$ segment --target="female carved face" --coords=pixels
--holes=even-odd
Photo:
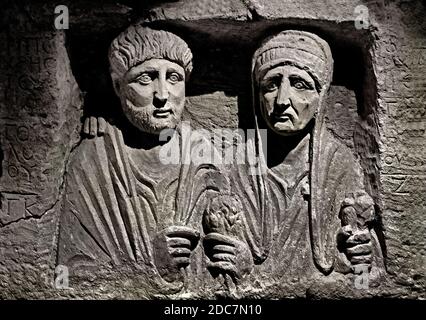
[[[297,67],[290,65],[282,65],[271,69],[262,77],[259,84],[260,94],[260,106],[263,117],[270,128],[277,133],[286,136],[295,134],[303,130],[306,126],[313,118],[318,108],[320,96],[316,89],[314,80],[306,71]]]
[[[123,110],[130,122],[142,131],[150,133],[158,134],[164,129],[175,128],[180,121],[185,102],[185,73],[183,67],[175,63],[165,59],[150,59],[132,68],[127,72],[122,80],[120,88],[120,97],[122,104]]]

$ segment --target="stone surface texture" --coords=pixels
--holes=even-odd
[[[426,18],[426,4],[419,0],[221,0],[141,1],[137,0],[99,1],[4,1],[0,2],[0,238],[0,299],[132,298],[136,299],[169,298],[175,299],[196,298],[328,298],[339,299],[372,297],[426,299]],[[329,93],[323,95],[324,144],[317,149],[322,156],[332,151],[320,151],[334,144],[340,147],[331,156],[343,160],[334,167],[351,168],[359,181],[349,181],[344,187],[357,184],[351,196],[341,195],[343,188],[331,196],[334,180],[326,181],[312,193],[311,166],[334,177],[333,166],[310,150],[311,140],[299,141],[295,149],[304,151],[289,163],[296,170],[309,172],[306,189],[282,160],[276,170],[268,163],[267,187],[274,174],[299,181],[294,188],[303,202],[306,196],[323,197],[318,208],[328,208],[328,201],[335,214],[328,223],[339,228],[351,224],[339,216],[340,205],[374,211],[374,223],[351,222],[371,235],[373,268],[368,288],[356,288],[358,279],[346,246],[333,238],[345,263],[336,258],[331,272],[326,271],[316,259],[315,240],[310,205],[295,204],[293,210],[306,210],[306,224],[283,225],[296,240],[292,245],[280,239],[280,233],[272,230],[276,216],[267,217],[268,211],[287,206],[288,197],[268,198],[265,213],[261,213],[260,191],[241,171],[229,166],[206,172],[190,166],[182,177],[182,167],[167,166],[171,176],[152,170],[163,179],[175,175],[180,186],[173,185],[184,212],[171,223],[146,219],[146,232],[155,245],[137,248],[142,240],[130,232],[128,240],[114,240],[134,254],[133,263],[108,261],[109,250],[97,252],[106,262],[99,266],[90,266],[76,253],[72,261],[78,268],[63,269],[68,244],[91,230],[77,215],[67,218],[66,211],[92,195],[77,188],[80,179],[88,178],[82,184],[107,188],[110,178],[112,194],[128,195],[106,203],[105,213],[115,205],[121,210],[132,194],[128,168],[133,168],[128,158],[149,168],[149,155],[139,152],[138,141],[126,141],[128,127],[122,128],[124,92],[114,89],[110,73],[109,48],[114,39],[130,25],[141,25],[167,31],[181,38],[192,51],[193,70],[185,85],[185,106],[181,120],[191,123],[192,129],[253,129],[258,99],[252,64],[253,55],[266,38],[286,30],[300,30],[318,35],[329,45],[334,62]],[[171,238],[179,238],[191,251],[191,260],[165,261]],[[214,261],[214,247],[232,247],[236,262],[229,270]],[[104,135],[91,138],[84,134],[84,122],[106,118],[107,128]],[[55,7],[60,4],[69,7],[69,30],[55,30]],[[280,270],[279,263],[286,260],[286,252],[300,252],[294,260],[296,271]],[[100,239],[113,239],[119,223],[114,220]],[[279,157],[273,149],[285,148],[290,139],[268,145],[268,152]],[[192,203],[193,197],[205,195],[210,202],[204,213],[201,201]],[[93,196],[94,208],[102,207],[101,200]],[[94,237],[87,246],[104,245]],[[185,217],[186,205],[197,213]],[[272,240],[269,253],[261,255],[268,242]],[[160,210],[175,198],[167,196]],[[100,223],[108,224],[108,219],[99,215]],[[105,175],[104,167],[117,175]],[[106,199],[110,192],[97,193]],[[90,172],[92,164],[102,164]],[[328,238],[320,227],[320,237]],[[210,194],[218,188],[219,197]],[[71,228],[82,225],[82,232]],[[117,248],[119,256],[126,250]],[[254,245],[248,239],[251,231]],[[126,226],[132,223],[123,218]]]

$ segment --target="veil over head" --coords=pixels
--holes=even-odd
[[[334,262],[335,245],[334,232],[327,232],[334,211],[323,209],[323,201],[327,196],[322,184],[323,161],[322,156],[323,142],[326,129],[324,125],[326,108],[324,101],[331,83],[333,71],[333,59],[330,48],[327,42],[318,36],[310,32],[295,30],[285,30],[264,40],[260,47],[256,51],[252,60],[252,82],[253,104],[255,118],[256,132],[259,133],[259,124],[264,122],[260,111],[259,82],[268,71],[280,65],[292,65],[304,70],[315,80],[316,89],[320,95],[319,106],[315,116],[315,122],[310,144],[310,227],[311,242],[314,261],[318,268],[325,274],[331,272]],[[261,136],[257,134],[254,143],[259,159],[264,157]],[[262,163],[265,167],[267,160],[263,159]]]

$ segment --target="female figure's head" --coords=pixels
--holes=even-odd
[[[253,70],[254,94],[259,96],[258,107],[263,118],[270,129],[281,135],[288,136],[296,134],[304,129],[315,116],[321,107],[322,98],[329,88],[332,76],[333,61],[330,49],[326,42],[314,34],[302,31],[286,30],[265,40],[261,46],[256,52],[253,59]]]

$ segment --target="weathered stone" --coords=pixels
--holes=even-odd
[[[30,297],[30,291],[34,298],[43,296],[39,293],[47,287],[53,278],[55,247],[55,236],[67,162],[72,148],[80,140],[78,131],[81,106],[80,92],[71,71],[69,59],[65,47],[65,38],[63,32],[43,31],[33,30],[15,32],[7,31],[1,33],[0,66],[1,73],[0,90],[0,124],[1,132],[0,141],[2,152],[0,185],[1,267],[1,294],[3,298],[20,297]]]
[[[261,297],[353,298],[378,297],[425,298],[426,170],[426,35],[425,6],[422,1],[321,1],[289,0],[120,1],[64,1],[70,12],[70,30],[54,30],[56,1],[6,1],[0,24],[0,266],[0,298],[172,298]],[[244,160],[240,163],[217,163],[223,154]],[[183,153],[186,141],[191,141],[191,151]]]

